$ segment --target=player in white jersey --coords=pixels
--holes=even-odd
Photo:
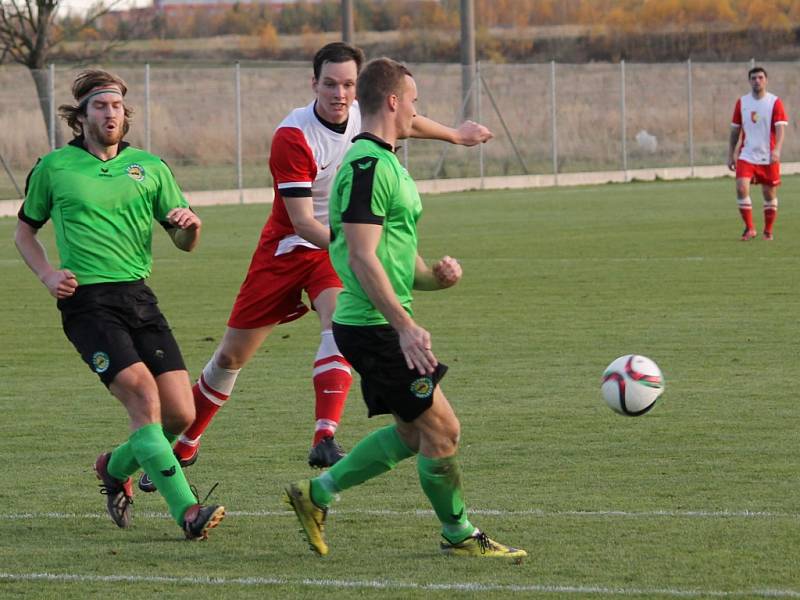
[[[758,235],[753,222],[750,183],[762,184],[764,222],[763,239],[773,240],[773,227],[777,214],[778,203],[777,189],[780,184],[780,155],[788,120],[781,99],[775,95],[767,92],[767,71],[761,67],[755,67],[747,73],[752,91],[737,100],[732,120],[729,144],[728,168],[736,172],[736,190],[738,207],[745,227],[741,240],[747,242]],[[741,138],[741,144],[737,155],[737,147]]]
[[[271,215],[264,227],[245,279],[234,304],[223,339],[193,388],[197,417],[175,445],[175,453],[185,467],[196,459],[200,438],[216,412],[229,398],[240,370],[255,353],[275,326],[298,318],[309,311],[301,297],[304,290],[320,320],[321,339],[313,366],[313,381],[316,399],[315,431],[308,460],[311,466],[323,468],[336,463],[344,454],[334,437],[352,380],[349,364],[340,353],[333,339],[331,317],[342,285],[329,260],[328,196],[330,184],[352,139],[361,129],[361,118],[355,98],[356,79],[364,58],[361,50],[340,42],[325,45],[314,57],[312,86],[316,99],[307,106],[293,110],[279,126],[273,138],[269,161],[275,194]],[[493,134],[486,128],[468,120],[455,130],[423,117],[415,119],[414,137],[439,140],[469,146],[487,141]],[[138,483],[141,490],[150,491],[156,488],[145,478]]]

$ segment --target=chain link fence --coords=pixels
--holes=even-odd
[[[476,150],[427,141],[407,139],[399,155],[416,179],[547,174],[725,164],[732,111],[736,99],[750,90],[746,77],[750,63],[684,63],[664,64],[480,64],[473,90],[474,118],[492,129],[497,138]],[[274,128],[292,108],[308,103],[312,98],[310,66],[304,63],[276,66],[184,67],[154,66],[122,67],[114,70],[129,83],[128,102],[135,112],[128,141],[158,154],[171,166],[185,191],[271,187],[267,158]],[[51,66],[47,73],[50,89],[44,103],[51,113],[43,115],[31,74],[21,67],[0,67],[0,155],[5,169],[0,173],[0,199],[15,199],[37,157],[70,140],[72,134],[55,115],[58,105],[72,102],[70,87],[77,70]],[[419,88],[418,112],[452,126],[462,120],[461,66],[450,64],[410,64]],[[790,117],[783,154],[784,161],[798,160],[800,140],[794,115],[800,104],[800,71],[795,63],[767,63],[770,91],[782,97]]]

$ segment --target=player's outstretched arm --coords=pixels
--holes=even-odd
[[[66,269],[56,270],[48,261],[45,249],[36,236],[37,230],[28,224],[20,220],[17,224],[15,235],[15,244],[24,261],[46,287],[52,296],[58,299],[68,298],[73,295],[78,285],[77,280],[72,272]]]
[[[449,127],[421,115],[417,115],[412,122],[412,137],[422,139],[429,139],[445,141],[455,144],[467,146],[473,146],[487,141],[493,137],[492,132],[484,126],[469,120],[454,128]]]
[[[167,213],[167,219],[172,227],[168,232],[175,246],[180,249],[189,252],[193,250],[197,245],[199,241],[202,222],[198,216],[189,208],[175,208]]]
[[[463,272],[460,263],[455,259],[449,256],[444,257],[429,267],[421,257],[417,255],[415,271],[414,285],[414,289],[427,291],[445,289],[453,286],[461,279]]]

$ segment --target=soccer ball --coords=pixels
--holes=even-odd
[[[647,357],[632,354],[619,357],[610,364],[603,373],[601,390],[603,397],[610,408],[620,414],[628,416],[640,416],[649,411],[664,391],[664,378],[657,364]]]

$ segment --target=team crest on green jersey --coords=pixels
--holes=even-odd
[[[410,386],[410,391],[418,398],[422,399],[430,397],[433,390],[433,380],[429,377],[422,377],[413,381]]]
[[[136,181],[143,181],[145,177],[145,171],[143,167],[136,163],[132,163],[127,168],[127,173],[130,177]]]

